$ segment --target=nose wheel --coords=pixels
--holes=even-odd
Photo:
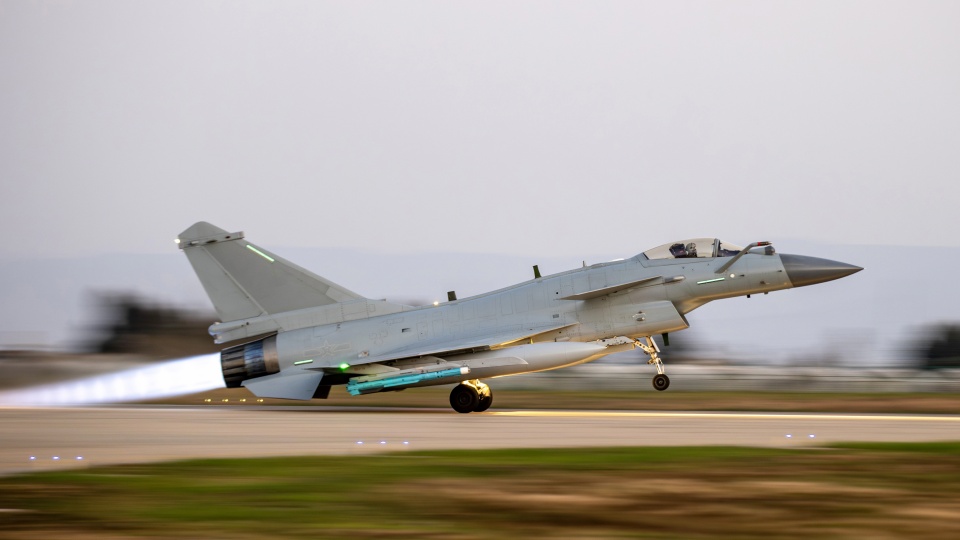
[[[662,391],[668,388],[670,383],[669,379],[665,374],[661,358],[659,356],[659,349],[652,337],[645,337],[646,343],[638,339],[634,341],[634,345],[639,348],[650,357],[647,364],[654,364],[657,370],[658,374],[653,378],[652,383],[655,390]]]

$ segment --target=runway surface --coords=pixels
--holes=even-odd
[[[367,454],[388,451],[549,447],[722,445],[788,447],[846,441],[931,441],[960,440],[960,416],[814,414],[500,410],[479,414],[460,414],[444,409],[380,409],[310,406],[298,407],[186,407],[131,406],[91,408],[0,408],[0,473],[200,458]]]

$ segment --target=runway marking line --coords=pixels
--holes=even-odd
[[[876,414],[796,413],[704,412],[634,411],[512,410],[514,411],[488,411],[481,416],[527,417],[620,418],[685,418],[706,419],[710,418],[727,419],[768,419],[787,420],[791,419],[814,420],[851,420],[933,422],[960,423],[960,415],[912,415]],[[231,413],[259,410],[285,412],[285,409],[253,407],[205,407],[183,406],[161,407],[114,407],[25,406],[0,406],[0,410],[39,411],[120,412],[173,412],[188,413],[200,411],[213,411]],[[330,411],[341,414],[349,414],[353,412],[369,412],[375,414],[392,414],[410,412],[402,409],[395,409],[388,411],[365,411],[358,407],[356,411]],[[296,412],[311,409],[311,407],[290,407],[288,412]],[[438,408],[436,412],[450,412]]]
[[[698,412],[654,412],[604,411],[493,411],[486,414],[501,416],[536,417],[585,417],[589,418],[600,417],[620,418],[627,417],[650,418],[695,418],[700,419],[713,418],[734,419],[738,418],[751,419],[761,419],[852,420],[897,421],[956,422],[960,423],[960,416],[938,416],[847,414],[834,414],[826,413],[814,414],[806,413],[802,414],[784,413],[720,413]]]

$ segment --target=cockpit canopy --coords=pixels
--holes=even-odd
[[[696,238],[665,244],[643,252],[644,257],[651,260],[691,258],[732,257],[744,249],[739,246],[725,242],[715,238]]]

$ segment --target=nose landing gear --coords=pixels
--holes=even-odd
[[[634,341],[634,345],[639,348],[650,357],[647,364],[654,364],[657,370],[658,374],[653,378],[652,383],[655,390],[660,391],[666,390],[669,386],[670,382],[668,377],[664,372],[662,361],[659,355],[659,349],[652,337],[645,337],[646,344],[639,339]]]
[[[492,391],[489,386],[477,380],[470,380],[462,382],[453,388],[450,395],[450,403],[453,409],[459,413],[482,412],[487,410],[492,404]]]

